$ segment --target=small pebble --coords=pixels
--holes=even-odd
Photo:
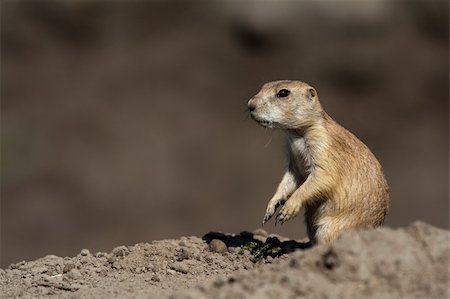
[[[32,280],[30,278],[27,278],[23,279],[23,281],[26,287],[30,287],[32,284]]]
[[[185,274],[189,273],[189,267],[183,263],[177,262],[178,263],[173,263],[169,265],[170,268],[178,272]]]
[[[229,247],[228,250],[230,253],[238,253],[240,250],[240,248],[238,247]]]
[[[258,236],[267,237],[268,234],[267,233],[264,229],[260,228],[256,229],[252,232],[255,236]]]
[[[145,267],[147,272],[148,271],[157,272],[155,271],[156,269],[155,267],[152,263],[148,263],[146,267]]]
[[[112,252],[114,256],[119,257],[123,257],[129,254],[129,249],[125,246],[120,246],[115,248],[114,248]]]
[[[186,248],[182,248],[177,255],[177,259],[178,261],[182,261],[186,259],[191,259],[193,256],[193,252],[190,250]]]
[[[69,263],[66,263],[63,269],[63,273],[66,273],[75,268],[76,268],[75,264],[71,262],[67,262]]]
[[[54,267],[58,265],[63,264],[63,258],[53,255],[47,255],[44,259],[43,261],[45,265]],[[18,265],[20,266],[19,263]]]
[[[228,251],[228,249],[225,243],[222,241],[218,239],[213,239],[210,243],[209,245],[212,251],[219,253],[224,253]]]
[[[88,256],[90,253],[91,252],[87,249],[82,249],[80,254],[83,256]]]
[[[108,255],[107,262],[112,264],[116,261],[116,257],[113,255],[109,256]]]
[[[81,277],[82,275],[79,270],[75,269],[71,269],[67,274],[67,277],[71,279],[76,279]]]
[[[193,257],[195,260],[200,261],[202,257],[200,254],[194,254]]]

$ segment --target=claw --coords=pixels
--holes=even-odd
[[[278,223],[279,222],[282,224],[287,221],[291,219],[297,215],[299,210],[299,206],[298,206],[294,203],[291,202],[290,204],[286,205],[284,205],[282,209],[279,212],[276,218],[276,222]]]
[[[280,213],[278,213],[275,219],[275,225],[276,227],[279,222],[280,220]]]
[[[270,201],[266,211],[265,215],[263,219],[262,224],[263,225],[270,220],[275,213],[279,207],[283,206],[286,200],[280,199],[275,202],[271,201]],[[278,221],[278,220],[276,220],[275,223],[276,226]]]
[[[271,216],[275,213],[273,212],[266,212],[265,217],[264,215],[263,222],[262,220],[263,225],[273,217]]]
[[[269,213],[268,215],[266,212],[266,216],[265,214],[263,222],[265,223],[271,219],[273,214]]]

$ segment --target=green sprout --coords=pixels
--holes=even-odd
[[[274,248],[272,244],[265,244],[252,241],[249,241],[249,242],[241,246],[241,254],[246,250],[248,250],[251,254],[250,260],[254,263],[260,262],[263,259],[270,255],[276,254],[282,249],[279,247],[275,247]]]

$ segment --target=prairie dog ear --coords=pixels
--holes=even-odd
[[[311,87],[310,86],[307,90],[307,95],[310,100],[314,100],[317,96],[317,93],[315,89]]]

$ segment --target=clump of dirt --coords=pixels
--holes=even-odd
[[[317,246],[307,250],[309,244],[267,235],[265,231],[244,232],[237,235],[214,233],[207,234],[201,239],[197,237],[183,237],[178,240],[165,240],[118,247],[107,253],[91,253],[85,248],[76,257],[64,258],[51,255],[34,261],[17,263],[4,270],[0,270],[0,293],[2,297],[43,298],[247,298],[273,298],[277,297],[304,298],[448,298],[450,232],[417,221],[408,227],[395,230],[384,228],[368,231],[356,231],[345,234],[333,246]]]

